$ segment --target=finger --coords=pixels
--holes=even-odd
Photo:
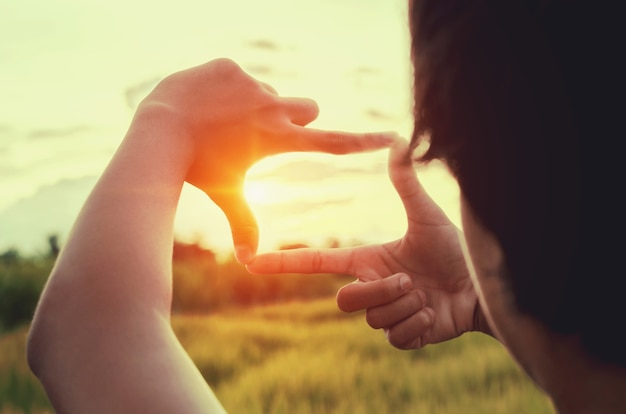
[[[353,274],[353,256],[356,248],[350,248],[336,249],[338,248],[318,249],[308,248],[288,250],[266,253],[255,257],[252,261],[248,263],[247,268],[250,273],[266,274],[277,273],[322,273]]]
[[[272,86],[269,84],[262,81],[258,81],[259,83],[263,88],[264,89],[273,95],[275,95],[277,96],[278,94],[277,90]]]
[[[399,273],[383,279],[365,282],[356,282],[345,286],[340,289],[337,294],[337,303],[339,308],[345,312],[352,312],[363,309],[376,307],[382,305],[387,304],[399,298],[403,295],[410,289],[412,284],[409,276],[405,274]]]
[[[425,307],[420,311],[412,315],[408,318],[393,326],[385,331],[386,337],[390,344],[397,348],[406,350],[411,349],[418,349],[423,347],[428,344],[428,331],[433,326],[435,317],[434,311],[430,307]]]
[[[244,196],[242,191],[224,191],[210,196],[218,206],[222,209],[229,223],[231,231],[235,252],[235,256],[239,263],[246,264],[254,258],[258,247],[258,228],[256,220]]]
[[[393,185],[401,199],[406,212],[409,224],[409,231],[414,224],[426,222],[432,224],[437,223],[446,224],[440,220],[447,220],[447,218],[441,209],[431,198],[419,181],[410,156],[408,142],[399,138],[390,148],[389,157],[389,175]]]
[[[397,139],[390,148],[389,156],[388,169],[389,176],[395,188],[407,208],[413,198],[423,190],[423,189],[417,178],[410,156],[409,149],[409,145],[407,141],[403,139]]]
[[[315,120],[319,114],[319,108],[316,102],[312,99],[295,97],[283,97],[278,99],[285,109],[290,120],[294,124],[300,126],[304,126]]]
[[[414,289],[409,291],[395,300],[381,306],[373,307],[368,308],[366,314],[366,321],[372,328],[377,329],[391,327],[408,318],[412,315],[422,310],[426,303],[426,299],[425,295],[422,291]]]
[[[390,147],[398,138],[397,132],[378,132],[356,133],[337,131],[329,131],[311,128],[306,128],[294,125],[290,139],[283,140],[275,149],[280,152],[300,151],[303,152],[321,152],[335,154],[345,154],[372,151]]]

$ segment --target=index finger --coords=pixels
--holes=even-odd
[[[380,132],[370,132],[360,133],[337,131],[330,131],[312,128],[298,126],[294,124],[292,128],[293,133],[290,139],[284,140],[277,146],[276,152],[323,152],[337,155],[362,152],[373,151],[389,147],[395,143],[399,138],[398,134],[392,131]]]
[[[329,248],[325,249],[305,248],[300,249],[286,250],[261,254],[255,257],[251,262],[247,264],[247,270],[251,273],[262,274],[285,273],[331,273],[351,275],[355,276],[355,272],[353,264],[354,260],[354,255],[356,248]]]

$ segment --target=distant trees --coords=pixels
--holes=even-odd
[[[60,252],[60,249],[58,235],[55,234],[48,236],[49,256],[55,259],[57,258]]]
[[[312,275],[294,274],[264,275],[252,275],[231,256],[219,262],[210,250],[206,250],[195,244],[185,244],[176,242],[174,246],[173,277],[173,299],[172,308],[174,312],[206,312],[234,306],[246,306],[267,303],[275,303],[283,301],[315,298],[323,296],[334,295],[339,287],[351,280],[345,276],[325,274]],[[284,249],[307,247],[303,244],[296,243],[280,247]]]
[[[314,275],[290,274],[268,275],[252,275],[231,256],[219,261],[214,252],[201,246],[197,243],[183,243],[176,241],[173,247],[173,291],[172,308],[173,312],[186,312],[203,313],[235,306],[244,306],[293,300],[309,299],[323,296],[334,295],[340,286],[352,280],[348,277],[328,274]],[[61,248],[58,236],[52,234],[47,238],[48,252],[23,257],[17,249],[12,248],[0,253],[0,333],[11,330],[30,321],[40,295]],[[295,243],[280,247],[284,249],[308,247],[300,243]],[[340,247],[338,241],[329,241],[328,247]]]
[[[10,330],[30,321],[43,287],[52,268],[55,259],[47,255],[41,255],[30,257],[24,257],[15,249],[9,249],[0,254],[0,333]]]

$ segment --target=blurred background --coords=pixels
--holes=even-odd
[[[232,0],[179,0],[171,3],[140,0],[0,0],[0,414],[53,412],[41,388],[29,372],[24,359],[24,343],[32,311],[56,257],[87,194],[122,139],[138,102],[167,74],[220,57],[232,58],[253,76],[274,86],[280,95],[310,97],[318,102],[321,114],[312,127],[354,131],[396,131],[408,138],[411,132],[411,72],[405,0]],[[232,259],[232,241],[225,216],[202,194],[188,185],[183,191],[175,226],[173,324],[181,341],[227,408],[233,413],[474,412],[531,413],[552,412],[546,401],[493,340],[470,335],[442,346],[417,352],[398,351],[387,344],[383,335],[368,328],[361,313],[346,315],[337,310],[333,297],[338,287],[351,281],[340,275],[289,275],[252,277]],[[386,175],[386,151],[357,155],[285,154],[262,160],[250,170],[245,188],[261,229],[260,251],[307,245],[337,247],[392,240],[402,236],[406,226],[403,209]],[[418,170],[422,183],[458,225],[458,189],[443,167],[436,163]]]
[[[0,249],[14,247],[28,253],[45,249],[44,236],[56,233],[62,242],[86,195],[124,135],[137,103],[167,74],[220,57],[231,57],[253,76],[274,86],[281,95],[310,97],[318,102],[321,112],[313,127],[357,131],[395,130],[408,137],[411,131],[411,86],[406,6],[404,0],[320,0],[309,2],[282,0],[221,2],[208,0],[183,0],[178,2],[62,0],[0,0],[0,195]],[[274,249],[279,243],[305,240],[313,244],[323,244],[330,235],[346,240],[377,241],[395,238],[404,232],[403,212],[386,176],[386,152],[381,152],[342,157],[319,154],[284,154],[258,163],[249,173],[249,193],[262,229],[261,250]],[[222,251],[231,249],[230,234],[222,213],[193,188],[184,189],[176,227],[179,238]],[[434,169],[422,178],[456,219],[455,191],[443,170]]]

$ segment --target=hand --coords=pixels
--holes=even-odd
[[[392,182],[401,198],[407,214],[408,230],[402,239],[380,245],[371,245],[342,249],[304,249],[274,252],[257,256],[248,266],[248,270],[254,273],[279,273],[283,272],[351,274],[357,278],[356,282],[343,287],[338,293],[337,300],[340,309],[349,312],[366,308],[367,323],[375,329],[383,328],[391,345],[403,349],[415,349],[454,338],[465,332],[478,329],[476,318],[480,308],[464,259],[459,239],[460,233],[420,184],[411,163],[406,142],[398,140],[392,147],[390,153],[389,172]]]
[[[235,63],[226,59],[218,59],[199,66],[173,74],[164,79],[140,104],[137,117],[150,120],[167,118],[174,128],[191,142],[191,161],[185,181],[204,191],[224,212],[230,224],[237,259],[244,264],[253,258],[258,246],[258,231],[256,221],[244,197],[243,188],[246,171],[256,162],[269,155],[292,151],[318,151],[338,154],[379,149],[388,146],[395,138],[395,134],[385,133],[351,133],[324,131],[303,127],[318,117],[318,107],[313,100],[301,98],[279,97],[273,88],[249,76]]]

